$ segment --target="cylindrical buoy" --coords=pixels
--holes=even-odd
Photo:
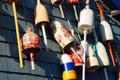
[[[71,35],[67,28],[62,24],[58,21],[54,21],[51,26],[53,31],[53,34],[55,39],[62,48],[64,48],[70,44],[74,41],[74,39]]]
[[[96,54],[98,57],[98,59],[100,66],[106,66],[110,65],[109,59],[107,53],[107,52],[103,44],[99,42],[98,41],[94,48],[97,48],[95,50]]]
[[[35,25],[38,27],[42,27],[42,30],[44,42],[47,52],[48,50],[48,46],[46,34],[45,29],[45,27],[48,27],[49,23],[49,19],[47,11],[45,7],[41,4],[39,0],[37,0],[37,4],[34,11],[35,21]]]
[[[103,42],[108,41],[114,40],[113,37],[112,30],[109,24],[108,25],[108,21],[107,23],[104,19],[104,21],[101,21],[100,26],[100,34],[102,38],[102,40]]]
[[[87,33],[91,33],[92,32],[92,28],[94,23],[94,14],[92,10],[90,9],[88,5],[86,5],[86,6],[80,13],[80,19],[78,23],[78,29],[81,35],[82,33],[83,35],[83,31],[86,30],[87,30]]]
[[[74,69],[74,65],[72,61],[72,60],[68,54],[63,54],[61,57],[61,64],[63,71],[63,72],[62,76],[63,80],[70,80],[75,79],[76,80],[77,79],[75,70]]]
[[[22,70],[23,66],[22,53],[21,47],[20,36],[19,28],[18,23],[16,9],[16,5],[14,4],[20,1],[21,0],[3,0],[9,3],[12,3],[13,11],[14,15],[14,19],[16,32],[17,43],[19,56],[20,67]]]
[[[39,52],[39,48],[38,47],[40,43],[40,40],[38,36],[34,33],[33,33],[31,28],[28,28],[27,27],[26,32],[23,36],[21,41],[23,50],[23,53],[28,54],[30,54],[31,62],[32,71],[33,70],[35,70],[34,63],[34,55],[32,54]]]
[[[45,7],[38,1],[34,11],[35,23],[36,26],[38,27],[42,27],[42,25],[46,25],[44,26],[49,25],[49,19],[47,11]]]
[[[82,52],[80,51],[82,51],[78,46],[74,46],[74,47],[69,50],[68,49],[68,54],[71,58],[74,64],[74,66],[76,66],[77,68],[77,66],[81,67],[83,65],[82,58]]]
[[[87,46],[86,53],[86,58],[87,56],[86,61],[86,67],[88,71],[88,72],[92,72],[98,69],[99,69],[99,65],[96,55],[93,50],[91,46],[86,42],[86,48]],[[81,45],[84,46],[84,41],[81,41]]]
[[[56,6],[60,6],[59,7],[61,14],[62,18],[64,18],[64,15],[63,10],[61,4],[65,1],[63,0],[51,0],[52,5]]]

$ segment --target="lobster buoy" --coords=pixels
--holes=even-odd
[[[49,50],[48,47],[47,38],[45,28],[46,27],[50,26],[49,25],[49,19],[47,11],[45,7],[41,4],[39,0],[37,0],[37,4],[34,10],[35,22],[36,27],[41,27],[42,29],[43,36],[44,40],[44,42],[47,52]]]
[[[96,55],[93,50],[91,46],[86,42],[86,48],[87,46],[86,50],[87,48],[86,53],[86,58],[87,56],[86,61],[86,67],[88,71],[88,72],[92,72],[95,71],[99,69],[99,63],[97,59]],[[81,41],[81,45],[84,46],[84,41]]]
[[[100,27],[100,34],[102,38],[103,43],[104,42],[106,41],[110,41],[114,40],[113,37],[112,29],[111,28],[109,23],[108,25],[108,21],[107,23],[104,19],[102,22],[101,20]]]
[[[40,40],[38,36],[34,33],[33,34],[32,29],[27,27],[26,32],[23,36],[21,41],[22,43],[22,45],[23,53],[28,54],[30,54],[31,62],[32,70],[36,69],[34,67],[34,58],[33,54],[36,53],[40,52],[39,51],[39,48]]]
[[[72,60],[69,55],[65,54],[64,53],[61,57],[61,64],[63,71],[62,76],[63,80],[70,80],[75,79],[76,80],[77,79],[75,70],[74,69],[74,65],[72,61]]]
[[[106,66],[110,65],[109,59],[107,53],[107,52],[103,44],[99,42],[97,42],[97,43],[94,47],[94,52],[95,50],[97,57],[98,55],[98,59],[100,66]]]
[[[47,11],[45,7],[38,1],[34,11],[35,23],[36,26],[38,27],[42,27],[42,25],[46,25],[44,26],[49,25],[49,19]]]
[[[80,47],[76,45],[77,46],[75,46],[68,51],[68,54],[71,58],[74,64],[74,66],[76,66],[77,68],[77,66],[81,67],[83,65],[82,58],[82,51]]]
[[[83,31],[86,30],[87,30],[87,33],[91,33],[92,31],[93,26],[94,22],[94,14],[92,10],[90,9],[88,5],[86,5],[86,6],[80,13],[80,19],[78,23],[78,29],[81,35],[82,33],[83,35]]]
[[[74,39],[66,27],[58,21],[54,21],[51,26],[53,31],[53,34],[55,39],[62,48],[64,48],[71,44],[74,40]]]

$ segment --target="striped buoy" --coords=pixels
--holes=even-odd
[[[63,72],[62,76],[63,80],[68,80],[77,79],[75,70],[74,69],[74,65],[72,61],[72,60],[68,54],[63,54],[61,57],[61,64],[63,71]]]

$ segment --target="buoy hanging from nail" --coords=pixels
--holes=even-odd
[[[23,53],[28,54],[26,55],[30,55],[31,63],[32,70],[35,70],[34,63],[34,54],[39,52],[39,49],[40,39],[36,34],[32,32],[32,29],[27,27],[26,32],[23,36],[21,41],[22,43]]]
[[[21,0],[2,0],[8,2],[8,3],[12,3],[13,11],[14,15],[14,19],[16,32],[17,44],[19,56],[20,67],[22,70],[23,66],[22,53],[21,46],[20,35],[18,23],[17,17],[16,6],[15,4]]]
[[[72,47],[68,50],[68,54],[71,58],[74,64],[74,66],[79,67],[81,67],[83,65],[82,58],[82,49],[77,45]]]
[[[84,47],[83,58],[83,64],[84,62],[83,66],[82,75],[82,80],[85,80],[85,67],[86,63],[85,62],[86,54],[87,46],[86,48],[87,44],[86,46],[86,40],[87,34],[90,34],[91,33],[93,29],[92,30],[94,21],[94,15],[93,11],[89,8],[89,0],[86,0],[85,4],[86,2],[86,4],[85,8],[80,12],[80,16],[78,24],[78,29],[80,33],[80,34],[84,34],[84,44],[83,49]]]
[[[60,6],[59,7],[61,14],[62,18],[64,18],[64,13],[62,7],[62,3],[65,1],[63,0],[51,0],[52,5],[56,6]]]
[[[42,30],[44,41],[45,46],[47,51],[49,51],[48,46],[46,33],[45,28],[49,26],[49,19],[47,11],[45,7],[41,4],[39,0],[37,0],[37,4],[34,11],[35,19],[35,23],[36,27],[42,27]]]
[[[113,66],[116,66],[116,64],[113,53],[112,46],[111,46],[113,39],[114,41],[112,30],[110,24],[106,21],[105,21],[103,12],[103,8],[102,5],[97,2],[96,2],[100,15],[101,20],[100,25],[100,34],[103,42],[105,42],[107,44],[109,51],[112,61]]]
[[[63,54],[61,57],[61,64],[63,71],[62,76],[63,80],[77,80],[76,73],[74,69],[74,65],[72,61],[72,60],[68,54]]]
[[[77,0],[67,0],[67,3],[68,5],[73,7],[76,20],[78,20],[78,17],[76,8],[75,4],[76,5],[80,2]]]
[[[55,39],[58,43],[63,49],[71,44],[74,40],[74,39],[68,30],[63,24],[58,21],[53,21],[52,25],[51,25],[53,33]]]
[[[87,46],[86,51],[86,58],[87,56],[86,61],[86,67],[88,72],[92,72],[98,70],[99,68],[99,63],[97,59],[97,57],[93,50],[91,46],[86,42],[86,48]],[[81,41],[81,45],[84,46],[84,41]]]

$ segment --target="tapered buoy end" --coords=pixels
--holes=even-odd
[[[14,2],[17,3],[21,0],[2,0],[7,2],[10,3]]]
[[[76,73],[74,69],[74,66],[72,60],[68,54],[63,54],[61,57],[61,64],[63,71],[63,72],[62,76],[63,80],[77,80]]]
[[[49,20],[48,14],[46,8],[40,3],[41,4],[37,4],[34,11],[35,20],[35,24],[37,27],[41,27],[42,25],[47,26],[49,26],[50,21]]]
[[[82,33],[83,35],[83,31],[86,30],[87,30],[87,32],[88,34],[92,32],[94,23],[94,14],[92,10],[88,8],[84,8],[80,13],[80,21],[78,23],[78,29],[81,35]]]
[[[100,34],[103,42],[109,41],[113,41],[114,39],[111,27],[109,23],[108,22],[104,20],[104,22],[103,20],[100,24]]]
[[[64,0],[51,0],[52,5],[57,6],[61,5],[62,4]]]
[[[65,24],[63,24],[58,21],[54,21],[51,26],[53,31],[53,34],[55,39],[61,47],[65,49],[68,45],[71,45],[74,40],[74,39],[68,30],[64,25]]]

